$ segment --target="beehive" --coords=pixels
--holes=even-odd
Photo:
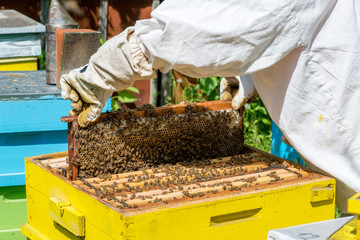
[[[32,71],[37,70],[37,56],[41,55],[41,41],[42,35],[45,31],[45,26],[24,15],[17,11],[1,9],[0,12],[0,71]]]
[[[31,157],[25,159],[26,169],[28,208],[28,222],[22,226],[22,232],[31,239],[83,239],[265,239],[268,230],[312,222],[331,219],[334,217],[334,198],[335,180],[313,172],[267,153],[245,146],[242,153],[235,156],[209,160],[206,164],[199,166],[176,164],[163,165],[145,170],[72,181],[65,178],[68,158],[67,152]]]
[[[48,239],[76,239],[80,237],[91,239],[265,239],[267,230],[334,218],[334,179],[323,176],[269,154],[244,145],[242,114],[232,113],[230,100],[194,104],[186,104],[159,108],[103,114],[98,122],[86,128],[79,128],[75,117],[62,118],[69,123],[69,152],[26,158],[27,197],[34,200],[28,202],[28,223],[22,226],[23,233],[29,238]]]

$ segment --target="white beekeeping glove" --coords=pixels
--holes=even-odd
[[[91,58],[88,64],[84,67],[72,70],[69,74],[63,75],[60,80],[61,93],[64,99],[68,99],[74,102],[70,105],[75,109],[69,112],[70,115],[79,114],[78,121],[80,126],[84,127],[99,117],[106,102],[114,92],[120,91],[132,85],[135,80],[155,77],[155,72],[150,63],[141,50],[136,40],[133,27],[129,27],[120,34],[107,41]]]
[[[239,77],[240,76],[223,78],[221,81],[220,86],[220,96],[221,100],[232,99],[232,107],[234,110],[238,110],[240,108],[252,97],[258,96],[258,94],[256,90],[250,77],[250,76],[246,75],[245,76]]]
[[[79,114],[78,118],[78,122],[80,126],[85,127],[91,122],[95,120],[99,117],[104,106],[106,102],[110,97],[114,91],[103,89],[95,85],[90,84],[85,80],[89,78],[86,73],[87,65],[84,67],[72,70],[69,74],[66,74],[61,77],[60,84],[62,91],[61,93],[63,98],[66,100],[68,99],[73,102],[70,106],[74,109],[69,112],[69,115],[75,115]]]

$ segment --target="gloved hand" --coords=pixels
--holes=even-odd
[[[63,75],[60,80],[60,84],[62,97],[66,100],[68,99],[72,101],[71,107],[75,109],[69,111],[69,115],[78,115],[78,122],[81,127],[85,127],[91,122],[95,120],[99,117],[104,106],[106,102],[109,98],[112,95],[113,91],[106,90],[98,87],[98,86],[90,84],[87,80],[87,65],[83,67],[73,70],[68,74]]]
[[[250,77],[246,75],[246,76],[239,77],[239,76],[227,78],[223,78],[220,83],[220,96],[221,100],[232,99],[232,107],[235,111],[239,109],[252,97],[258,96],[258,94],[256,90]]]
[[[156,73],[152,65],[139,47],[135,36],[133,27],[129,27],[118,35],[108,40],[105,44],[101,46],[95,54],[91,56],[89,63],[84,67],[72,70],[69,74],[63,75],[60,80],[60,86],[62,90],[62,97],[73,102],[71,105],[74,109],[69,112],[70,115],[79,114],[78,121],[79,125],[83,127],[87,126],[90,122],[94,121],[99,117],[106,102],[111,96],[113,92],[118,92],[132,85],[135,80],[150,78],[154,78]]]

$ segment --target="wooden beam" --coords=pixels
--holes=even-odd
[[[101,37],[105,42],[107,39],[107,35],[108,17],[108,0],[100,0],[99,15],[99,30],[101,33]]]
[[[41,0],[40,5],[40,23],[45,25],[48,17],[49,7],[49,0]]]

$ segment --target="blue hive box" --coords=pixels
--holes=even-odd
[[[26,223],[26,204],[24,158],[30,156],[55,152],[66,151],[68,147],[67,132],[67,124],[60,121],[60,117],[67,116],[70,109],[70,101],[66,101],[62,99],[60,91],[55,85],[50,85],[46,84],[46,71],[23,71],[19,72],[0,72],[0,187],[0,212],[5,213],[0,215],[0,239],[19,240],[27,239],[20,231],[20,224]],[[110,100],[105,106],[104,110],[110,110]]]
[[[46,71],[26,71],[24,72],[0,72],[0,111],[1,115],[0,120],[0,187],[20,185],[25,185],[24,164],[24,158],[30,156],[63,151],[67,151],[67,124],[60,121],[60,117],[67,116],[70,109],[70,101],[66,101],[62,99],[60,90],[53,85],[46,84]],[[109,100],[103,111],[110,110]]]
[[[271,148],[271,152],[272,154],[291,161],[305,166],[305,164],[301,157],[294,148],[289,145],[288,145],[282,141],[283,134],[277,125],[273,122],[272,123],[272,135]]]

